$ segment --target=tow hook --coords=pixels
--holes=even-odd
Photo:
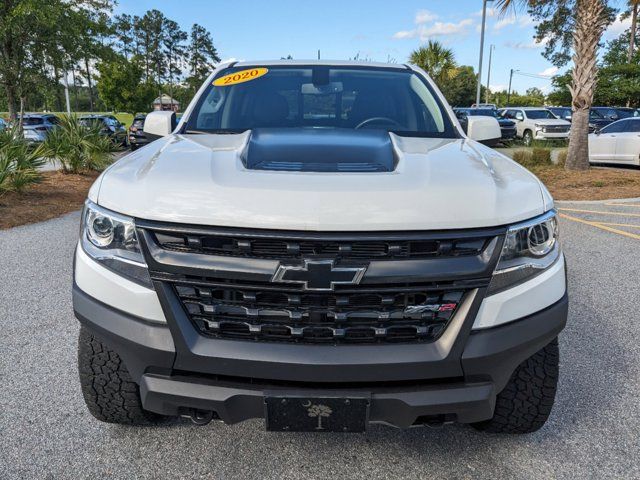
[[[204,426],[211,422],[214,417],[214,413],[213,411],[194,409],[190,409],[187,413],[181,416],[188,418],[195,424],[200,426]]]

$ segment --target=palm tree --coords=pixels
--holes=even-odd
[[[449,80],[455,77],[458,71],[453,52],[451,49],[445,48],[442,44],[437,41],[429,40],[427,45],[419,48],[411,53],[409,61],[426,71],[440,88]]]
[[[331,408],[325,405],[319,405],[313,404],[308,409],[308,416],[314,418],[312,417],[317,417],[318,421],[317,425],[316,430],[323,430],[322,423],[322,417],[329,417],[333,412]]]
[[[573,35],[573,54],[572,83],[570,90],[572,97],[572,124],[569,139],[569,145],[565,169],[570,170],[585,170],[589,168],[588,151],[589,110],[592,105],[594,92],[597,81],[597,51],[599,42],[605,29],[609,22],[606,0],[575,0],[574,6],[575,24]],[[504,13],[513,8],[522,8],[536,5],[540,0],[497,0],[496,5],[499,10]]]

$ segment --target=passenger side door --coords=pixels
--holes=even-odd
[[[589,160],[592,162],[616,162],[616,146],[617,138],[624,122],[615,122],[601,129],[599,133],[591,134],[589,136]]]
[[[640,120],[633,120],[629,119],[618,122],[624,124],[621,132],[617,134],[616,149],[616,153],[615,157],[617,161],[632,164],[640,165]]]

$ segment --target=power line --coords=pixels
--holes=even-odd
[[[542,79],[547,80],[551,80],[554,78],[553,77],[536,74],[523,72],[515,70],[514,69],[513,74],[515,74],[527,77]]]

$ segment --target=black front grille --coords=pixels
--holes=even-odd
[[[294,259],[316,256],[326,256],[339,259],[423,258],[442,256],[455,256],[476,255],[481,252],[489,239],[485,237],[455,239],[385,240],[358,240],[350,241],[312,240],[262,237],[256,238],[239,236],[185,234],[177,233],[155,232],[155,239],[161,247],[169,250],[193,253],[265,258]]]
[[[275,231],[166,225],[155,222],[138,222],[139,234],[153,280],[169,284],[187,317],[201,335],[214,338],[257,341],[325,344],[370,344],[396,342],[415,343],[435,341],[443,333],[466,296],[474,289],[486,287],[500,252],[502,228],[433,232],[336,233]],[[336,268],[349,267],[366,268],[358,284],[336,284],[324,291],[306,291],[304,283],[282,283],[275,278],[280,266],[305,266],[309,261],[330,259]]]
[[[374,290],[367,289],[360,293],[358,289],[320,294],[285,289],[273,290],[261,290],[258,285],[251,289],[242,286],[202,284],[193,279],[190,283],[174,283],[174,289],[190,318],[203,335],[219,338],[306,343],[372,343],[395,342],[425,342],[434,340],[443,332],[462,300],[465,289],[437,289],[433,287],[413,287],[403,292],[395,288]]]
[[[547,133],[566,133],[570,130],[568,126],[560,125],[549,125],[551,126],[547,126],[543,127],[544,132]]]

